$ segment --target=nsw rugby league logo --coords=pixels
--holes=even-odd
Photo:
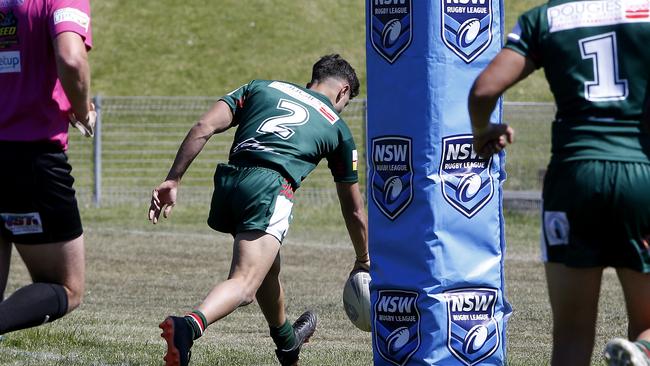
[[[381,357],[395,365],[401,366],[406,365],[410,358],[420,348],[420,315],[417,306],[418,292],[398,290],[379,290],[377,299],[374,305],[375,314],[374,325],[374,335],[376,348]]]
[[[462,288],[443,292],[447,304],[448,322],[448,334],[447,347],[452,354],[465,365],[470,366],[476,365],[490,356],[497,350],[500,343],[500,335],[498,324],[494,318],[494,312],[498,293],[496,289],[490,288]]]
[[[489,45],[493,37],[492,26],[493,11],[492,10],[492,0],[440,0],[442,12],[441,31],[444,44],[464,61],[469,64],[480,55]]]
[[[412,37],[412,0],[368,0],[370,3],[369,9],[370,13],[370,40],[373,47],[379,54],[391,64],[408,48],[411,43]]]
[[[373,168],[371,183],[372,198],[375,203],[382,213],[391,220],[397,218],[407,207],[411,203],[413,196],[412,142],[410,138],[398,136],[385,136],[372,139],[372,149],[371,149]]]
[[[442,158],[439,173],[442,184],[442,193],[445,200],[466,217],[471,218],[487,204],[494,194],[494,179],[491,172],[492,157],[486,159],[480,157],[474,152],[472,144],[472,135],[459,135],[443,138]]]

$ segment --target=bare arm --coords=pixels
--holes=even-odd
[[[535,70],[535,65],[531,60],[512,50],[506,48],[501,50],[488,66],[481,73],[474,82],[469,94],[468,106],[473,130],[475,151],[484,156],[490,155],[499,151],[505,147],[506,143],[513,143],[514,131],[507,124],[493,124],[489,123],[490,116],[500,96],[510,87],[525,78]]]
[[[194,159],[196,158],[212,135],[220,133],[226,130],[232,126],[233,116],[229,106],[224,101],[217,101],[209,111],[205,113],[197,123],[191,128],[181,144],[171,168],[164,182],[159,185],[152,193],[152,197],[149,212],[149,220],[156,224],[162,210],[164,217],[167,217],[175,203],[178,184]]]
[[[370,261],[368,249],[368,226],[367,217],[362,196],[360,192],[358,183],[335,183],[343,217],[356,254],[356,261],[353,270],[360,269],[369,270]]]
[[[56,36],[53,43],[55,55],[58,76],[62,86],[72,106],[72,111],[77,119],[81,121],[86,121],[91,110],[90,101],[90,70],[86,47],[82,38],[79,34],[72,32],[63,32]]]

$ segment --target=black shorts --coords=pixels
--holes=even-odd
[[[71,167],[68,163],[66,154],[57,145],[41,142],[14,142],[0,141],[0,167],[2,174],[0,181],[0,235],[10,242],[22,244],[44,244],[71,240],[80,236],[83,232],[81,221],[73,187],[74,179],[71,175]]]

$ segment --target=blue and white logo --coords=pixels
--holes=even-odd
[[[459,135],[443,138],[441,163],[439,173],[442,183],[442,190],[443,196],[447,202],[464,215],[469,218],[475,215],[492,197],[494,193],[494,179],[491,173],[492,157],[486,159],[479,157],[473,149],[472,142],[472,135]]]
[[[391,220],[395,219],[406,209],[413,199],[413,192],[412,143],[410,138],[399,136],[384,136],[373,139],[371,152],[373,165],[372,184],[372,197],[375,203],[382,213]]]
[[[376,349],[383,358],[392,363],[399,366],[405,365],[420,346],[420,315],[417,306],[418,293],[404,290],[379,290],[377,299],[374,305],[375,314],[374,325],[374,332]]]
[[[488,47],[492,39],[492,8],[491,4],[492,0],[441,0],[442,17],[441,28],[443,43],[466,63],[470,63],[475,59]]]
[[[497,323],[494,317],[494,311],[497,299],[498,290],[491,288],[462,288],[443,292],[447,304],[448,322],[448,337],[447,346],[451,353],[465,365],[472,366],[480,363],[496,351],[500,343],[500,334]]]
[[[369,36],[374,49],[385,59],[392,64],[410,45],[412,38],[412,0],[369,0],[370,4],[369,8],[370,14],[370,32]]]

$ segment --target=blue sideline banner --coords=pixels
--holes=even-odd
[[[367,0],[367,43],[368,116],[367,137],[369,237],[372,262],[371,275],[372,338],[375,365],[504,365],[506,358],[506,322],[511,310],[505,297],[503,268],[505,249],[502,209],[502,183],[505,178],[503,153],[487,159],[479,158],[472,149],[472,138],[467,106],[468,92],[475,78],[502,47],[503,0]],[[501,103],[491,118],[496,122],[501,120]]]

